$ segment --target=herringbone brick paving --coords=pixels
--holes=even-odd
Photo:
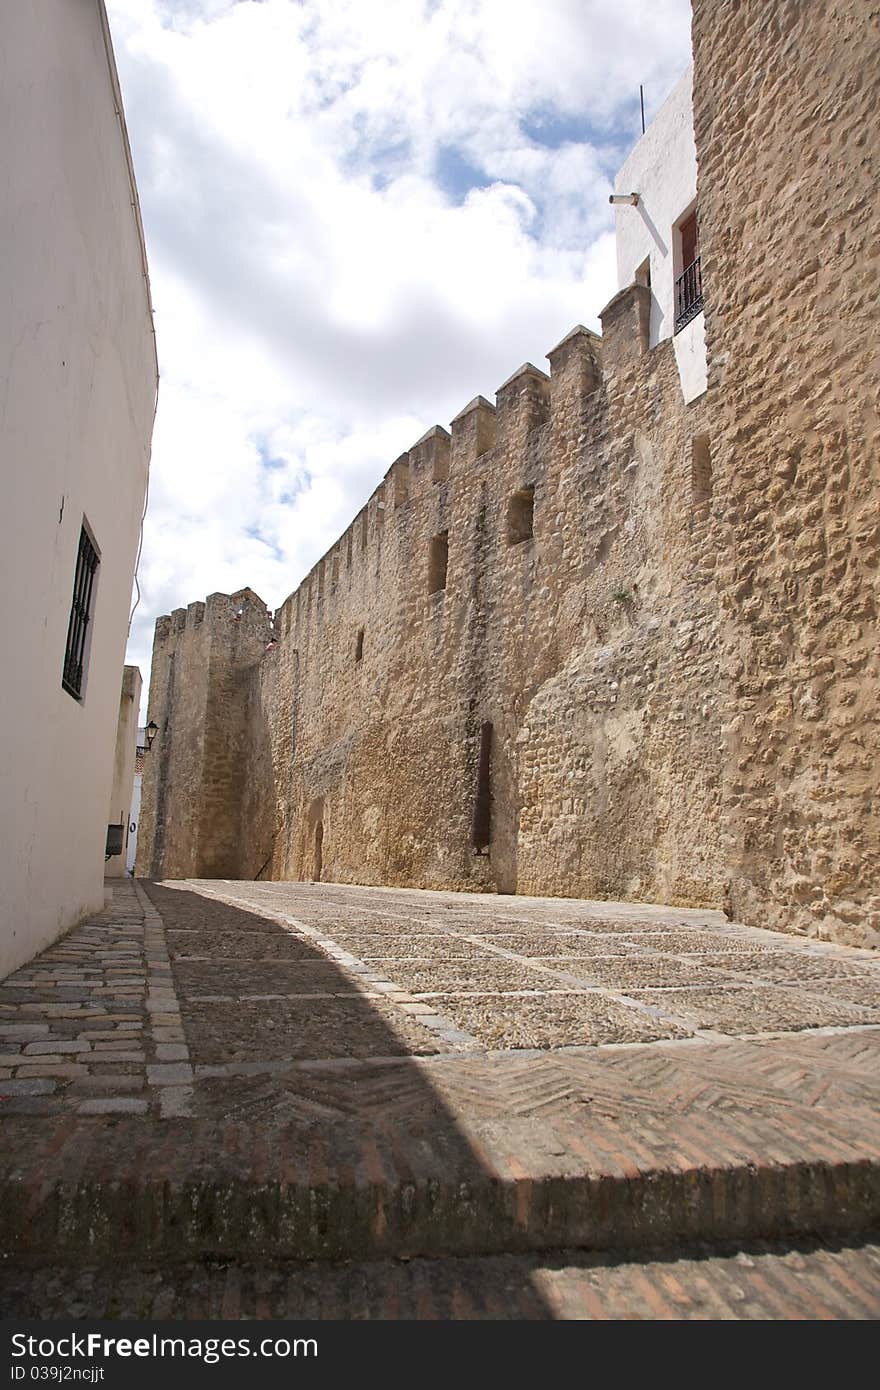
[[[878,963],[872,954],[733,926],[718,914],[674,909],[294,884],[217,883],[143,887],[121,882],[112,907],[0,985],[0,1095],[4,1095],[3,1242],[16,1258],[105,1259],[124,1245],[136,1259],[213,1255],[309,1257],[515,1253],[573,1244],[607,1248],[687,1239],[752,1238],[815,1230],[856,1230],[880,1215]]]

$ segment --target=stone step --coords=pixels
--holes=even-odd
[[[771,1319],[872,1319],[880,1316],[880,1246],[875,1242],[831,1244],[809,1240],[785,1244],[754,1242],[742,1249],[695,1247],[604,1255],[568,1250],[546,1255],[512,1255],[424,1260],[332,1263],[191,1261],[178,1264],[130,1263],[88,1267],[0,1268],[0,1301],[11,1318],[146,1319],[432,1320]]]
[[[543,1136],[541,1122],[494,1126],[467,1136],[437,1129],[428,1138],[396,1129],[334,1127],[276,1131],[273,1143],[250,1127],[193,1120],[148,1124],[141,1118],[70,1117],[56,1127],[47,1145],[38,1121],[20,1117],[3,1126],[9,1155],[0,1177],[0,1246],[7,1258],[78,1262],[126,1257],[180,1260],[204,1256],[330,1259],[525,1253],[565,1247],[607,1251],[697,1241],[773,1239],[810,1233],[845,1235],[880,1227],[880,1160],[868,1149],[826,1133],[786,1144],[779,1126],[739,1137],[740,1156],[733,1157],[723,1128],[702,1117],[697,1158],[692,1134],[654,1145],[644,1129],[611,1142],[607,1125],[584,1126],[579,1148]]]

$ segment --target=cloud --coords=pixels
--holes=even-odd
[[[394,459],[436,421],[445,424],[477,392],[488,396],[524,359],[536,361],[578,321],[590,324],[616,288],[608,193],[612,176],[638,134],[638,84],[644,82],[650,116],[690,60],[688,0],[621,0],[611,9],[595,0],[544,0],[540,7],[501,0],[107,0],[147,235],[162,380],[136,614],[128,656],[147,671],[155,617],[211,592],[250,585],[276,608],[351,519]]]

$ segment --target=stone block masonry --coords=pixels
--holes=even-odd
[[[495,404],[477,396],[446,429],[436,426],[395,462],[359,517],[270,621],[260,600],[216,597],[158,622],[150,711],[160,729],[146,770],[138,871],[155,876],[322,878],[335,881],[719,904],[726,888],[719,849],[718,777],[720,733],[711,520],[697,511],[693,490],[692,438],[706,429],[702,402],[684,406],[670,342],[648,352],[643,327],[646,290],[635,286],[616,297],[605,313],[603,339],[579,326],[549,353],[550,374],[526,363],[498,389]]]
[[[876,8],[858,0],[832,0],[822,5],[695,0],[693,33],[695,66],[694,98],[716,505],[723,543],[719,554],[726,731],[721,792],[733,911],[744,920],[824,935],[858,944],[880,945],[880,715],[880,665],[877,637],[877,577],[880,558],[880,430],[877,410],[880,357],[876,290],[880,263],[877,229],[878,145],[875,114],[880,100],[880,30]]]
[[[272,625],[264,604],[247,588],[233,595],[214,594],[157,622],[148,709],[159,730],[146,763],[142,795],[137,865],[139,874],[179,876],[197,867],[213,876],[242,876],[239,852],[248,776],[260,747],[251,736],[252,673],[273,637]]]

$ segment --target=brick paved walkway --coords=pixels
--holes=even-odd
[[[872,954],[729,925],[720,914],[636,906],[294,884],[215,883],[156,886],[118,882],[113,905],[0,985],[0,1112],[3,1116],[1,1244],[14,1262],[186,1261],[205,1256],[264,1261],[412,1256],[526,1256],[567,1246],[609,1251],[687,1241],[776,1239],[789,1233],[864,1231],[880,1223],[880,962]],[[598,1274],[579,1275],[539,1285],[590,1291]],[[876,1268],[853,1254],[856,1286]]]

